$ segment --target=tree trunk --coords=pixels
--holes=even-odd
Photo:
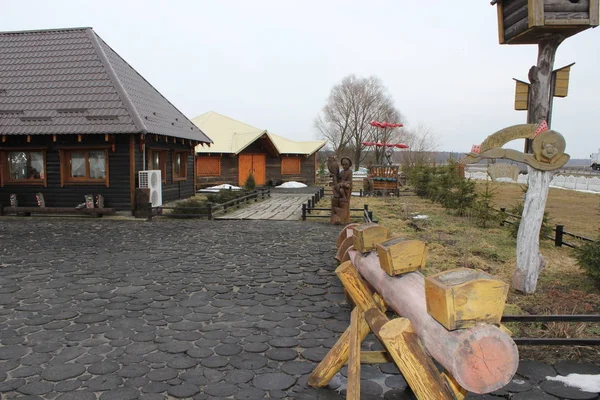
[[[428,353],[448,371],[463,388],[475,393],[488,393],[503,387],[510,382],[517,369],[519,357],[517,347],[510,337],[494,325],[481,324],[471,328],[448,331],[427,313],[423,274],[414,272],[395,277],[388,276],[380,266],[378,256],[374,251],[364,258],[359,252],[353,251],[351,255],[352,262],[362,276],[385,301],[387,305],[401,316],[409,319],[415,331]]]
[[[554,173],[550,171],[541,171],[528,166],[528,187],[517,238],[517,266],[513,278],[513,287],[526,294],[531,294],[535,292],[539,274],[545,263],[543,256],[539,251],[539,233],[541,229],[549,185]],[[540,41],[538,45],[538,55],[537,66],[533,66],[529,71],[530,89],[528,123],[539,123],[545,120],[550,122],[550,113],[552,98],[552,72],[557,48],[564,39],[561,35],[556,34]],[[531,139],[526,139],[525,151],[531,154]]]

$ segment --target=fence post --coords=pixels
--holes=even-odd
[[[209,202],[207,204],[207,209],[208,219],[211,220],[213,219],[212,210],[212,204],[213,203]]]
[[[564,226],[562,225],[556,225],[555,234],[555,247],[562,247],[563,241]]]
[[[305,203],[303,203],[302,206],[302,221],[305,221],[306,219],[307,208]]]

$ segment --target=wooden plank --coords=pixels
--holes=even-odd
[[[576,2],[567,1],[563,0],[544,0],[544,13],[553,12],[585,12],[589,11],[590,4],[590,0],[579,0]],[[593,2],[596,0],[592,0],[592,4]]]
[[[528,16],[528,8],[527,4],[524,4],[523,6],[511,14],[505,17],[504,18],[503,24],[505,28],[507,28],[522,20],[523,18],[527,18]]]
[[[544,0],[528,0],[528,24],[529,28],[537,26],[544,26]]]
[[[135,137],[132,133],[129,138],[129,163],[130,195],[130,206],[132,213],[135,211],[135,190],[136,186],[135,173]],[[64,186],[64,182],[63,182],[65,171],[63,171],[63,164],[62,160],[60,164],[61,168],[61,187]],[[64,152],[60,151],[62,159],[63,153]]]
[[[360,337],[360,321],[364,319],[364,313],[356,306],[351,313],[350,324],[349,352],[348,367],[347,394],[345,399],[352,400],[360,400],[360,383],[361,361],[361,351],[360,349],[362,341]]]
[[[503,3],[498,1],[497,6],[497,13],[498,31],[499,43],[501,44],[505,43],[504,32],[503,11]]]
[[[599,25],[600,15],[600,1],[598,0],[590,0],[589,14],[590,22],[590,26],[594,27]]]
[[[361,351],[361,364],[380,364],[385,363],[392,362],[392,358],[387,351]]]
[[[578,26],[589,26],[590,22],[589,18],[585,18],[587,19],[546,19],[545,24],[547,26],[555,26],[566,27],[575,25]]]
[[[580,21],[589,21],[589,13],[587,10],[584,12],[549,12],[545,13],[545,21],[547,25],[549,20],[559,20],[572,21],[571,24],[580,24],[579,20]]]
[[[503,7],[503,15],[505,16],[509,15],[513,13],[519,8],[525,5],[527,5],[527,0],[503,0],[498,3],[501,3]]]
[[[504,37],[507,42],[511,39],[524,32],[528,29],[528,27],[529,23],[528,18],[523,18],[522,20],[515,24],[510,27],[506,28],[504,32]]]
[[[323,387],[327,385],[333,377],[347,362],[349,358],[350,330],[351,331],[350,327],[348,327],[332,348],[315,369],[309,378],[307,384],[312,387]],[[370,331],[369,327],[363,317],[359,322],[359,330],[358,337],[361,342],[364,340]]]

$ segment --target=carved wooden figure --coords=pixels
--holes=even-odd
[[[332,175],[332,188],[333,194],[331,206],[332,207],[331,216],[331,222],[335,224],[346,224],[349,222],[350,214],[350,202],[352,191],[352,178],[353,174],[351,169],[352,161],[347,157],[343,157],[341,160],[341,171],[336,161],[335,157],[329,157],[327,165],[331,175]]]

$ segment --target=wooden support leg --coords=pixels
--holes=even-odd
[[[336,343],[312,373],[308,381],[308,385],[314,387],[322,387],[326,386],[336,373],[348,362],[350,345],[351,327],[348,327]],[[374,299],[372,294],[358,275],[358,273],[350,261],[347,261],[339,266],[336,270],[337,276],[344,276],[343,284],[351,297],[353,302],[357,305],[359,310],[363,311],[376,306],[376,304],[385,311],[383,301],[376,295]],[[358,326],[359,340],[360,344],[364,340],[370,331],[369,327],[364,318],[359,318]],[[360,307],[355,298],[357,291],[349,292],[349,283],[345,283],[349,279],[353,281],[354,286],[360,285],[361,289],[360,293],[364,293]],[[350,276],[347,280],[346,276]]]
[[[454,400],[454,395],[448,387],[431,359],[425,352],[412,328],[409,320],[405,318],[398,318],[391,321],[377,308],[373,308],[364,313],[368,324],[392,357],[395,363],[418,399],[429,400]]]
[[[356,306],[351,313],[349,347],[348,374],[348,379],[346,399],[349,400],[360,400],[360,381],[361,359],[361,351],[360,349],[362,341],[360,337],[359,327],[361,319],[364,322],[364,313]]]
[[[336,343],[312,373],[308,381],[308,385],[312,387],[325,387],[333,377],[346,363],[349,357],[350,334],[351,329],[349,326]],[[370,331],[369,327],[363,317],[359,322],[359,335],[360,343],[364,340]]]

